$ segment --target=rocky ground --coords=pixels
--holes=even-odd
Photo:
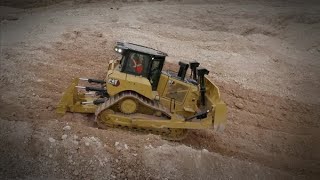
[[[36,179],[290,179],[318,179],[320,175],[320,121],[320,58],[320,4],[316,1],[301,2],[295,1],[189,1],[132,1],[128,2],[104,1],[34,1],[27,3],[5,1],[4,6],[0,6],[1,34],[0,73],[0,143],[0,178],[5,179],[17,178]],[[223,134],[217,133],[211,129],[191,131],[186,139],[180,142],[170,142],[151,134],[141,134],[115,129],[102,130],[95,127],[93,115],[68,114],[63,117],[57,116],[54,111],[62,93],[74,77],[90,77],[101,78],[105,76],[108,60],[120,57],[112,50],[116,41],[127,41],[153,47],[168,53],[168,63],[176,63],[181,60],[187,61],[196,60],[211,71],[209,76],[220,88],[224,100],[228,106],[228,124]]]

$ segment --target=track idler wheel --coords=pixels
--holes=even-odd
[[[138,108],[138,105],[136,101],[132,99],[128,98],[123,100],[119,103],[119,105],[118,106],[120,111],[125,114],[132,114],[136,112]]]

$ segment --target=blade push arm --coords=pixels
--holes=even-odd
[[[94,83],[103,84],[107,83],[103,80],[101,80],[86,78],[79,78],[79,80],[86,81],[90,83]]]
[[[96,91],[98,95],[99,94],[101,96],[105,97],[109,97],[109,94],[108,94],[106,89],[102,88],[94,87],[77,86],[74,86],[79,89],[83,89],[87,91]]]

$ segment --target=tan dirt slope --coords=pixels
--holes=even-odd
[[[55,179],[77,179],[81,178],[96,179],[274,179],[316,179],[320,177],[320,121],[320,5],[316,2],[300,3],[296,1],[188,1],[116,2],[112,1],[102,2],[65,1],[51,6],[24,9],[0,6],[1,22],[0,85],[0,177],[4,178]],[[196,60],[211,71],[209,76],[220,88],[222,95],[228,106],[228,124],[223,134],[216,133],[211,130],[191,131],[187,138],[181,142],[168,142],[155,135],[148,135],[114,129],[99,130],[93,122],[94,117],[90,115],[68,114],[63,117],[58,117],[54,110],[64,90],[74,77],[87,77],[104,78],[106,71],[107,61],[120,57],[112,51],[116,41],[127,41],[153,47],[168,53],[168,66],[174,68],[178,61]]]

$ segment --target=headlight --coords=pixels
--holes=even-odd
[[[118,49],[118,52],[121,53],[122,51],[122,49]]]

